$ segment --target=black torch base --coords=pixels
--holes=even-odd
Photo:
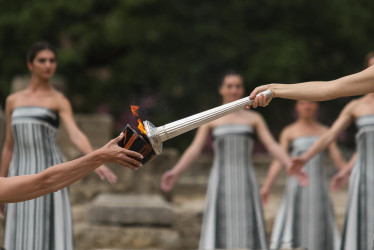
[[[128,124],[127,124],[123,131],[124,136],[122,140],[118,143],[119,146],[129,150],[135,151],[143,155],[143,157],[144,157],[142,161],[143,165],[144,165],[149,161],[154,158],[156,154],[153,148],[148,139],[149,138],[145,138],[141,135],[134,129]]]

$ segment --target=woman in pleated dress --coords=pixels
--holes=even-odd
[[[6,110],[7,118],[6,139],[2,154],[1,165],[1,177],[36,174],[53,165],[61,164],[63,160],[59,149],[56,143],[58,128],[61,121],[69,137],[73,143],[84,155],[94,151],[88,140],[75,123],[71,106],[68,100],[59,92],[54,89],[49,83],[51,78],[54,74],[57,66],[57,57],[55,49],[46,42],[36,42],[30,49],[27,55],[27,64],[31,74],[31,81],[25,90],[10,95],[6,101]],[[6,215],[4,247],[8,249],[68,250],[73,248],[73,231],[70,202],[68,188],[26,202],[7,204],[6,209]],[[116,181],[116,177],[106,166],[102,165],[94,171],[103,179],[105,178],[112,183]]]
[[[349,164],[341,170],[333,180],[332,187],[340,187],[346,178],[350,175],[349,190],[349,196],[340,246],[340,250],[365,250],[374,248],[374,169],[374,93],[370,93],[358,99],[352,101],[347,104],[340,114],[338,118],[331,127],[328,132],[321,136],[317,142],[306,152],[302,156],[295,158],[289,172],[294,173],[300,170],[305,163],[314,156],[325,149],[336,137],[354,121],[358,129],[356,136],[356,154],[352,156]],[[372,58],[368,58],[368,68],[374,61],[374,53]]]
[[[171,190],[180,174],[198,157],[209,135],[212,134],[214,138],[214,160],[208,184],[207,197],[199,248],[204,249],[248,248],[253,249],[268,249],[261,200],[252,160],[254,141],[253,137],[255,133],[271,154],[285,165],[289,165],[289,158],[285,151],[276,143],[268,129],[264,120],[258,113],[244,110],[240,110],[203,126],[199,128],[192,143],[175,166],[163,175],[161,186],[163,190],[167,191]],[[228,72],[223,78],[219,91],[224,104],[242,98],[244,93],[243,78],[235,72]]]
[[[320,153],[307,162],[304,169],[308,176],[308,185],[303,187],[297,181],[295,177],[288,177],[283,198],[273,227],[271,240],[270,249],[293,248],[304,247],[309,250],[339,250],[340,236],[335,219],[332,203],[329,196],[327,184],[325,180],[324,165],[324,154]],[[315,118],[319,103],[307,101],[298,101],[295,106],[298,116],[297,121],[289,125],[281,131],[280,142],[281,146],[287,150],[291,150],[291,154],[295,157],[300,155],[316,142],[319,137],[328,130],[327,127],[318,122]],[[278,161],[273,161],[261,191],[262,199],[266,204],[271,187],[282,169],[282,164]],[[329,153],[331,158],[337,167],[341,170],[346,164],[337,147],[336,143],[332,143],[329,147]]]

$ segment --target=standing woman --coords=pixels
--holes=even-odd
[[[304,169],[308,175],[309,184],[304,187],[299,184],[295,177],[288,177],[284,195],[273,227],[270,249],[305,247],[310,250],[339,250],[340,237],[336,223],[332,203],[329,196],[324,171],[324,154],[320,153],[308,161]],[[295,107],[298,114],[297,121],[289,125],[281,131],[280,142],[281,146],[287,150],[292,150],[291,154],[295,157],[300,155],[316,142],[319,137],[328,130],[325,126],[319,123],[315,118],[319,103],[307,101],[298,101]],[[267,202],[268,194],[275,180],[282,169],[282,164],[278,161],[273,161],[261,191],[261,195],[265,203]],[[329,154],[336,166],[340,169],[345,166],[345,162],[338,149],[336,143],[332,143],[329,148]]]
[[[31,81],[26,89],[9,96],[6,101],[6,116],[7,120],[5,144],[2,155],[1,166],[1,177],[36,174],[53,165],[61,164],[63,160],[59,149],[56,143],[56,140],[60,119],[73,144],[85,155],[93,151],[92,147],[86,137],[75,123],[71,106],[68,100],[48,83],[55,72],[57,64],[56,51],[51,45],[45,42],[36,42],[30,49],[27,55],[27,64],[31,74]],[[68,188],[50,194],[27,202],[7,204],[4,245],[6,249],[39,249],[43,250],[58,249],[64,250],[73,249],[73,231],[70,202]],[[112,183],[116,182],[116,177],[106,166],[102,165],[95,171],[101,178],[105,178]]]
[[[204,249],[246,248],[253,249],[268,249],[261,201],[252,160],[254,141],[253,137],[255,132],[271,154],[285,165],[289,167],[290,159],[283,149],[276,143],[268,129],[264,120],[259,113],[244,110],[240,110],[200,127],[192,143],[175,166],[163,175],[161,186],[163,190],[167,191],[171,190],[180,174],[197,158],[210,134],[214,136],[215,157],[208,185],[207,197],[199,248]],[[222,98],[223,104],[240,99],[244,93],[243,79],[240,74],[233,72],[226,73],[218,90]]]
[[[295,159],[289,172],[296,172],[311,158],[323,150],[345,129],[355,120],[358,130],[356,137],[357,152],[351,159],[350,164],[342,170],[343,174],[349,174],[353,166],[352,172],[349,185],[349,194],[340,250],[365,250],[374,248],[374,243],[373,239],[374,231],[374,137],[374,92],[348,103],[330,129],[306,152],[301,156]],[[374,60],[368,60],[370,67],[370,62],[374,63]],[[338,184],[333,182],[333,186]]]

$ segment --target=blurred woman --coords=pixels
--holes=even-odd
[[[308,186],[302,187],[298,182],[295,177],[288,178],[284,194],[273,228],[270,249],[305,247],[310,250],[339,250],[340,237],[336,223],[332,203],[329,196],[327,186],[325,181],[324,164],[324,154],[320,153],[308,161],[304,169],[308,175]],[[295,106],[298,116],[297,121],[289,125],[282,130],[280,138],[280,144],[286,150],[291,150],[292,157],[298,156],[305,152],[324,133],[328,130],[327,127],[319,123],[315,118],[319,103],[307,101],[298,101]],[[261,191],[262,198],[265,204],[268,198],[269,192],[274,182],[282,169],[282,164],[278,161],[273,161]],[[346,164],[337,147],[336,143],[332,143],[329,148],[330,157],[338,168],[343,168]]]
[[[290,163],[289,157],[275,141],[270,133],[264,120],[259,113],[244,110],[240,110],[205,125],[199,128],[193,141],[176,165],[163,175],[161,186],[163,190],[168,191],[172,189],[178,177],[199,155],[209,135],[212,134],[214,138],[215,157],[208,185],[207,198],[200,241],[200,249],[233,248],[268,249],[262,207],[252,159],[254,141],[253,136],[255,132],[260,140],[266,147],[271,154],[286,166]],[[240,99],[244,93],[243,79],[239,73],[230,72],[224,75],[219,91],[222,98],[223,104]]]
[[[46,42],[36,42],[30,49],[27,55],[27,64],[31,74],[31,79],[28,87],[24,90],[11,95],[6,99],[6,137],[1,160],[1,177],[36,174],[51,166],[62,163],[62,157],[56,141],[60,119],[72,143],[84,154],[91,153],[93,149],[87,138],[78,127],[74,120],[71,105],[67,99],[50,85],[50,80],[56,71],[57,63],[57,55],[55,49]],[[71,210],[68,189],[65,188],[57,192],[27,202],[7,204],[4,246],[7,249],[73,249],[73,242]],[[105,178],[111,183],[116,182],[116,176],[104,165],[94,170],[101,178]]]
[[[315,155],[322,151],[345,129],[355,120],[358,130],[356,137],[357,153],[353,157],[347,167],[341,170],[339,179],[334,179],[333,186],[340,186],[338,182],[351,173],[349,189],[349,197],[345,219],[340,250],[360,250],[373,249],[374,245],[373,237],[374,233],[374,156],[374,93],[370,93],[358,99],[352,101],[347,104],[340,114],[338,118],[331,127],[328,132],[321,136],[317,142],[306,152],[301,156],[295,159],[289,173],[296,172],[309,160]],[[374,59],[367,62],[374,63]]]

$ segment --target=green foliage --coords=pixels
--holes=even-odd
[[[227,69],[237,69],[243,73],[248,93],[255,86],[269,82],[290,82],[332,79],[361,70],[364,55],[373,48],[374,1],[365,0],[357,1],[339,0],[325,1],[277,0],[257,1],[238,0],[232,1],[112,0],[108,1],[87,0],[75,1],[44,1],[40,0],[24,1],[0,1],[0,97],[3,103],[9,91],[10,83],[14,75],[27,73],[25,54],[29,46],[37,40],[47,40],[56,45],[59,53],[59,73],[67,79],[70,98],[76,111],[83,112],[94,112],[102,105],[109,105],[109,112],[118,117],[129,110],[129,104],[136,102],[142,104],[151,97],[153,101],[147,118],[159,125],[214,106],[220,103],[217,88],[221,73]],[[284,110],[290,111],[292,105],[286,101],[279,101],[263,112],[274,131],[279,131],[280,126],[289,122],[292,116],[284,116]],[[330,112],[328,118],[335,117],[346,100],[324,106]],[[182,137],[178,142],[191,139]],[[277,116],[283,109],[283,117]]]

